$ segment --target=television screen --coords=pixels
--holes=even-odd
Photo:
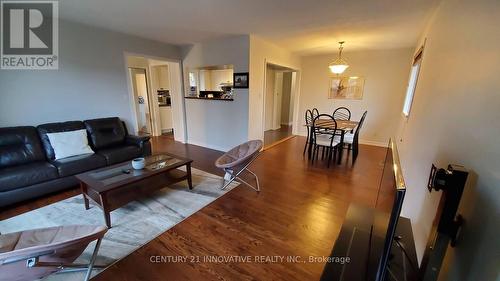
[[[358,204],[351,204],[346,215],[346,219],[343,224],[340,233],[330,256],[335,257],[345,256],[350,258],[350,262],[345,264],[327,263],[321,277],[321,281],[351,281],[355,280],[374,281],[380,281],[395,280],[387,278],[390,274],[387,266],[390,261],[390,252],[392,247],[398,221],[405,193],[405,184],[402,176],[396,144],[389,140],[389,145],[387,150],[376,201],[374,206],[365,206]]]
[[[377,214],[374,219],[373,228],[373,235],[377,236],[383,239],[383,249],[371,253],[377,253],[376,274],[375,281],[384,281],[386,275],[390,252],[392,246],[397,224],[400,214],[406,189],[400,166],[399,157],[396,144],[390,139],[386,155],[383,171],[376,203]]]

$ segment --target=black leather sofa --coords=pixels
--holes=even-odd
[[[27,126],[0,128],[0,208],[19,202],[75,186],[78,182],[74,175],[91,170],[129,160],[137,157],[151,155],[151,145],[148,137],[141,137],[129,135],[123,122],[118,117],[79,121],[43,124],[36,127]],[[95,153],[76,156],[55,160],[54,152],[47,137],[47,133],[81,130],[86,129],[90,145]]]

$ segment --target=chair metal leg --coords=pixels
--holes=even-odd
[[[39,262],[39,256],[27,259],[26,262],[26,266],[30,268],[41,267],[56,267],[60,269],[56,274],[60,274],[65,273],[83,271],[87,271],[84,280],[87,281],[90,279],[91,274],[94,267],[99,268],[104,268],[107,266],[101,265],[94,265],[102,239],[103,238],[98,238],[92,256],[88,264],[81,264],[73,263],[65,264],[67,263],[49,262]]]
[[[330,165],[331,151],[333,148],[330,147],[328,150],[327,159],[327,167],[328,169]]]
[[[305,155],[307,148],[309,144],[309,137],[310,139],[309,132],[309,128],[307,128],[307,135],[306,142],[304,148],[303,155]]]
[[[225,169],[225,172],[230,174],[231,176],[230,180],[226,183],[226,179],[223,179],[223,184],[221,188],[221,190],[225,190],[229,185],[231,183],[236,179],[240,181],[244,184],[250,187],[258,192],[260,192],[260,184],[258,178],[258,176],[250,170],[248,168],[252,162],[256,159],[256,157],[253,159],[243,167],[236,173],[234,173],[234,171],[229,169]],[[240,177],[238,176],[244,171],[246,171],[254,176],[256,181],[257,186],[256,187],[250,184],[244,180]]]
[[[101,237],[100,239],[98,239],[95,246],[94,251],[91,258],[86,275],[84,280],[87,281],[89,280],[94,266],[95,261],[97,257],[98,252],[102,239]]]
[[[257,175],[249,169],[247,167],[246,171],[253,175],[255,178],[257,186],[257,189],[255,190],[260,191],[260,185],[259,180]]]
[[[227,181],[227,182],[226,184],[226,179],[224,177],[222,180],[222,185],[221,190],[224,190],[237,178],[235,177],[231,174],[231,176],[230,180]]]

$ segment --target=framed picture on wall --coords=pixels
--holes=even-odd
[[[248,88],[249,86],[249,73],[247,72],[243,73],[233,73],[233,88]]]
[[[331,99],[342,99],[361,100],[363,97],[364,83],[365,79],[362,77],[353,76],[351,77],[344,77],[338,76],[340,77],[331,77],[330,80],[328,98]]]

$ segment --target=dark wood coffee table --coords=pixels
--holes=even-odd
[[[165,153],[146,157],[146,167],[141,170],[134,170],[131,165],[130,161],[76,175],[76,177],[80,182],[81,190],[85,205],[85,209],[89,210],[89,200],[91,200],[103,210],[105,222],[109,229],[111,227],[110,212],[122,206],[143,196],[165,187],[184,180],[187,180],[189,188],[192,189],[191,164],[193,160]],[[185,171],[177,169],[183,166],[187,167]]]

